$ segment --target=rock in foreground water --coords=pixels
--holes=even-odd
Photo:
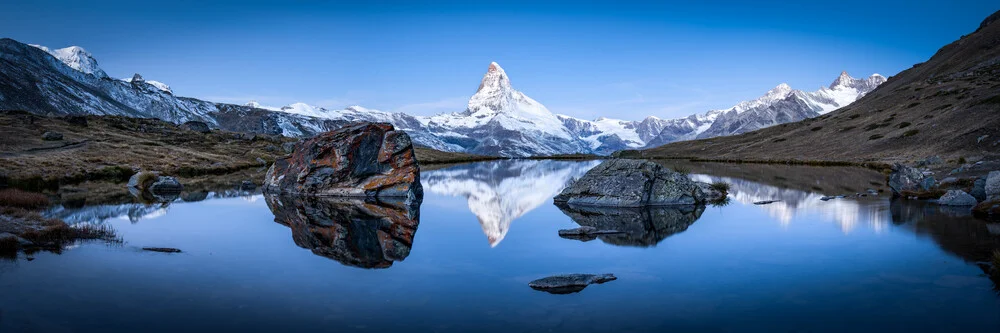
[[[888,184],[891,189],[893,194],[897,196],[904,192],[917,192],[923,190],[928,190],[929,188],[924,187],[928,184],[925,180],[925,176],[919,169],[898,163],[897,163],[892,166],[892,170],[889,177]]]
[[[949,190],[945,195],[938,199],[938,204],[942,205],[955,206],[974,206],[978,203],[976,199],[971,195],[963,191],[959,190]]]
[[[321,134],[298,144],[291,155],[277,159],[267,172],[263,188],[269,193],[283,193],[321,196],[397,198],[402,197],[411,202],[419,201],[422,197],[422,190],[419,179],[419,169],[410,138],[405,132],[395,130],[392,125],[383,123],[352,123],[338,129]]]
[[[612,274],[566,274],[564,275],[557,275],[531,281],[529,285],[532,289],[548,292],[554,294],[567,294],[581,291],[591,284],[599,284],[618,279]]]
[[[634,207],[664,205],[693,205],[706,203],[705,195],[698,185],[681,173],[675,172],[655,163],[644,160],[624,159],[612,159],[604,162],[590,170],[581,178],[570,185],[554,198],[555,202],[577,205],[619,207]]]

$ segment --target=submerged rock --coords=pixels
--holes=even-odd
[[[298,144],[291,155],[277,159],[268,171],[263,186],[268,193],[283,193],[325,196],[384,198],[404,198],[415,203],[422,199],[422,190],[419,179],[419,169],[410,138],[405,132],[395,130],[392,125],[381,123],[353,123],[341,128],[321,134]]]
[[[554,294],[564,294],[575,293],[581,291],[591,284],[600,284],[618,279],[612,274],[566,274],[547,277],[529,282],[529,286],[534,289]]]
[[[631,246],[646,247],[655,245],[670,236],[684,231],[700,217],[706,206],[699,205],[636,207],[612,207],[580,206],[560,203],[556,206],[581,227],[589,227],[599,231],[618,231],[614,233],[593,234],[567,238],[587,241],[596,238],[605,243],[620,246]]]
[[[362,198],[345,198],[298,196],[286,196],[269,194],[265,196],[267,204],[275,216],[274,221],[291,228],[294,243],[300,247],[311,250],[314,254],[335,260],[345,265],[364,268],[388,268],[396,261],[401,261],[408,256],[419,221],[419,206],[407,204],[401,200],[366,200]]]
[[[921,191],[925,176],[919,169],[898,163],[892,165],[892,170],[889,177],[888,184],[895,196],[897,196],[904,192],[912,192]]]
[[[699,186],[684,175],[670,170],[658,164],[644,160],[622,159],[612,159],[604,162],[587,172],[584,176],[567,187],[555,197],[553,201],[576,205],[619,207],[634,207],[664,205],[693,205],[706,203],[705,195]]]
[[[954,206],[974,206],[978,203],[976,199],[972,196],[963,191],[959,190],[949,190],[945,195],[938,199],[937,203],[941,205]]]

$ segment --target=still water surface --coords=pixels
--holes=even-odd
[[[576,331],[648,332],[665,330],[811,332],[880,331],[1000,331],[1000,303],[991,281],[979,266],[1000,243],[1000,229],[970,217],[967,211],[890,200],[887,195],[822,202],[820,196],[877,190],[885,176],[863,169],[708,164],[683,166],[698,180],[722,180],[732,184],[730,204],[693,210],[590,211],[552,205],[551,198],[569,181],[595,166],[596,162],[500,161],[461,165],[422,173],[425,198],[419,207],[248,195],[229,197],[215,193],[196,203],[178,200],[167,205],[126,204],[52,209],[47,213],[74,223],[101,223],[113,226],[126,244],[83,243],[60,254],[38,253],[0,264],[0,332],[363,331],[519,332]],[[526,284],[534,279],[560,273],[614,273],[620,279],[565,296],[532,290]],[[556,230],[610,222],[628,223],[628,233],[584,241],[559,238]],[[181,248],[181,255],[141,252],[147,246]],[[783,200],[769,205],[754,205],[755,200]]]

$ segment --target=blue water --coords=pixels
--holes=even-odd
[[[917,203],[893,202],[886,196],[820,201],[821,193],[769,184],[765,182],[692,170],[700,180],[725,180],[733,184],[730,205],[706,208],[694,221],[675,223],[681,230],[654,231],[625,243],[611,238],[582,241],[559,238],[557,230],[580,226],[550,201],[566,181],[583,174],[595,162],[503,161],[472,164],[423,172],[425,198],[417,211],[392,206],[386,209],[420,220],[410,240],[403,237],[392,253],[375,251],[388,232],[402,232],[395,220],[351,216],[353,222],[322,220],[327,212],[344,212],[337,204],[291,202],[280,215],[311,222],[312,229],[293,240],[292,227],[275,222],[274,200],[259,194],[155,206],[137,204],[53,210],[49,213],[80,223],[103,223],[115,227],[125,244],[83,243],[59,253],[34,253],[0,265],[0,332],[157,332],[200,331],[537,332],[767,331],[782,332],[908,331],[913,332],[1000,331],[1000,300],[979,265],[1000,242],[999,230],[962,212]],[[565,295],[548,294],[527,287],[530,280],[561,273],[613,273],[620,279]],[[323,241],[319,234],[338,228],[344,246],[318,249],[341,251],[329,256],[314,254],[307,241]],[[181,254],[144,252],[146,246],[182,248]],[[345,254],[383,268],[342,262]],[[772,205],[753,205],[762,199],[783,199]]]

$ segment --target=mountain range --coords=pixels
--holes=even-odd
[[[715,139],[664,145],[637,152],[636,157],[697,157],[703,159],[755,161],[850,161],[854,162],[885,161],[915,161],[934,156],[959,162],[990,160],[1000,155],[1000,72],[1000,13],[996,12],[983,21],[977,30],[941,48],[929,59],[897,74],[850,105],[814,118]],[[820,100],[851,99],[834,92],[850,86],[862,92],[878,82],[864,82],[841,77],[827,90],[822,89],[814,95],[792,94],[796,103]],[[754,127],[754,122],[738,121],[728,123],[724,129],[735,129],[745,126]],[[971,168],[971,164],[961,166],[962,170]],[[713,126],[723,123],[718,118]]]
[[[577,153],[608,154],[618,150],[650,148],[673,142],[739,134],[779,124],[815,117],[847,105],[871,91],[887,79],[877,74],[864,79],[855,79],[843,72],[830,86],[811,92],[793,89],[785,84],[779,85],[758,99],[742,102],[730,108],[674,119],[663,119],[652,116],[636,121],[601,118],[591,121],[552,113],[544,105],[515,89],[503,68],[495,62],[490,64],[477,90],[464,111],[426,117],[380,111],[357,106],[334,110],[298,103],[280,107],[263,106],[252,102],[243,106],[175,96],[167,83],[144,79],[139,73],[127,79],[112,79],[99,67],[96,59],[81,47],[75,46],[54,50],[38,45],[28,45],[9,39],[0,40],[0,109],[17,109],[40,114],[63,115],[95,114],[155,118],[177,123],[200,120],[212,127],[234,131],[301,137],[310,136],[352,121],[388,122],[410,134],[416,144],[439,150],[497,156],[516,157]]]

